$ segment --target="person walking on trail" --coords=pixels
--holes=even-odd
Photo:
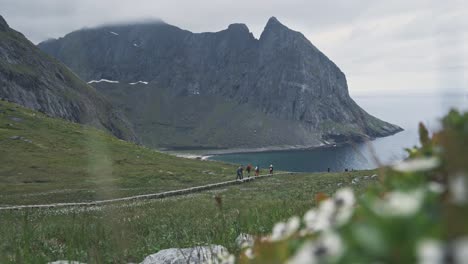
[[[273,174],[273,170],[274,168],[272,164],[269,166],[269,174],[272,175]]]
[[[237,170],[237,173],[236,180],[242,180],[243,178],[243,167],[241,164]]]
[[[248,164],[246,168],[247,173],[248,177],[249,179],[250,177],[250,175],[252,168],[251,164]]]
[[[255,167],[255,176],[259,177],[257,176],[259,176],[260,169],[258,165]]]

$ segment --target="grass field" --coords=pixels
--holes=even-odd
[[[0,243],[0,263],[40,263],[60,259],[68,259],[91,263],[116,263],[139,262],[146,256],[162,249],[176,247],[192,247],[196,245],[217,244],[225,246],[232,252],[236,252],[235,239],[241,232],[253,234],[264,234],[270,232],[274,223],[288,218],[293,215],[301,215],[315,204],[314,195],[320,192],[331,194],[337,189],[338,185],[365,188],[373,180],[363,181],[358,185],[351,185],[351,181],[355,176],[372,175],[374,171],[361,171],[344,174],[302,174],[283,176],[276,176],[251,182],[194,194],[157,200],[147,200],[103,206],[0,212],[0,235],[2,239]],[[214,196],[221,197],[221,205],[215,201]]]
[[[321,192],[330,194],[340,187],[349,185],[355,188],[364,188],[374,180],[361,181],[359,185],[350,184],[354,177],[374,174],[373,170],[347,173],[298,174],[285,176],[276,176],[204,192],[162,199],[124,202],[103,206],[59,208],[55,209],[33,209],[17,211],[0,211],[0,263],[41,263],[61,259],[76,260],[89,263],[122,263],[142,261],[145,256],[166,248],[213,244],[225,245],[231,252],[236,253],[235,239],[240,233],[263,234],[270,232],[274,223],[294,215],[302,214],[315,203],[314,195]],[[103,131],[49,117],[0,100],[0,206],[11,205],[89,201],[171,190],[234,179],[235,166],[217,162],[184,159],[178,158],[119,140]],[[215,196],[219,197],[221,201],[216,203]]]

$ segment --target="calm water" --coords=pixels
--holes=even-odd
[[[461,109],[468,110],[468,97],[461,95],[421,95],[401,96],[394,95],[390,96],[354,96],[355,101],[363,108],[371,114],[384,120],[398,125],[406,130],[395,135],[377,139],[369,143],[361,143],[331,148],[295,151],[277,151],[257,153],[230,154],[213,156],[209,159],[225,161],[229,163],[258,165],[262,168],[267,168],[271,163],[279,170],[312,172],[325,171],[329,168],[333,171],[342,171],[346,169],[370,169],[378,167],[378,164],[390,164],[406,158],[404,148],[418,145],[418,122],[424,122],[430,131],[437,131],[439,124],[438,120],[447,113],[449,109],[454,107]]]

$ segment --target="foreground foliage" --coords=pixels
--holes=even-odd
[[[333,197],[319,196],[319,205],[305,213],[303,218],[292,217],[285,222],[280,222],[275,225],[271,235],[257,237],[253,247],[247,247],[239,257],[240,263],[374,263],[467,263],[468,254],[468,113],[462,114],[452,110],[442,121],[443,129],[431,136],[421,123],[420,128],[421,147],[408,149],[409,159],[392,167],[381,168],[379,175],[380,184],[373,185],[363,193],[355,193],[349,188],[340,189]]]

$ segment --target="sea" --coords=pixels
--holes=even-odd
[[[276,170],[281,170],[299,172],[314,172],[356,170],[373,169],[383,165],[391,165],[401,161],[407,157],[405,149],[419,145],[418,128],[419,121],[423,123],[431,133],[438,131],[441,126],[439,120],[453,108],[463,111],[468,111],[468,95],[463,93],[445,94],[424,94],[414,95],[394,94],[364,95],[353,96],[354,100],[367,112],[383,120],[400,126],[405,130],[392,136],[376,139],[368,142],[348,144],[336,147],[318,148],[306,150],[293,150],[250,153],[227,154],[211,156],[209,159],[244,165],[249,164],[265,169],[272,164]]]

